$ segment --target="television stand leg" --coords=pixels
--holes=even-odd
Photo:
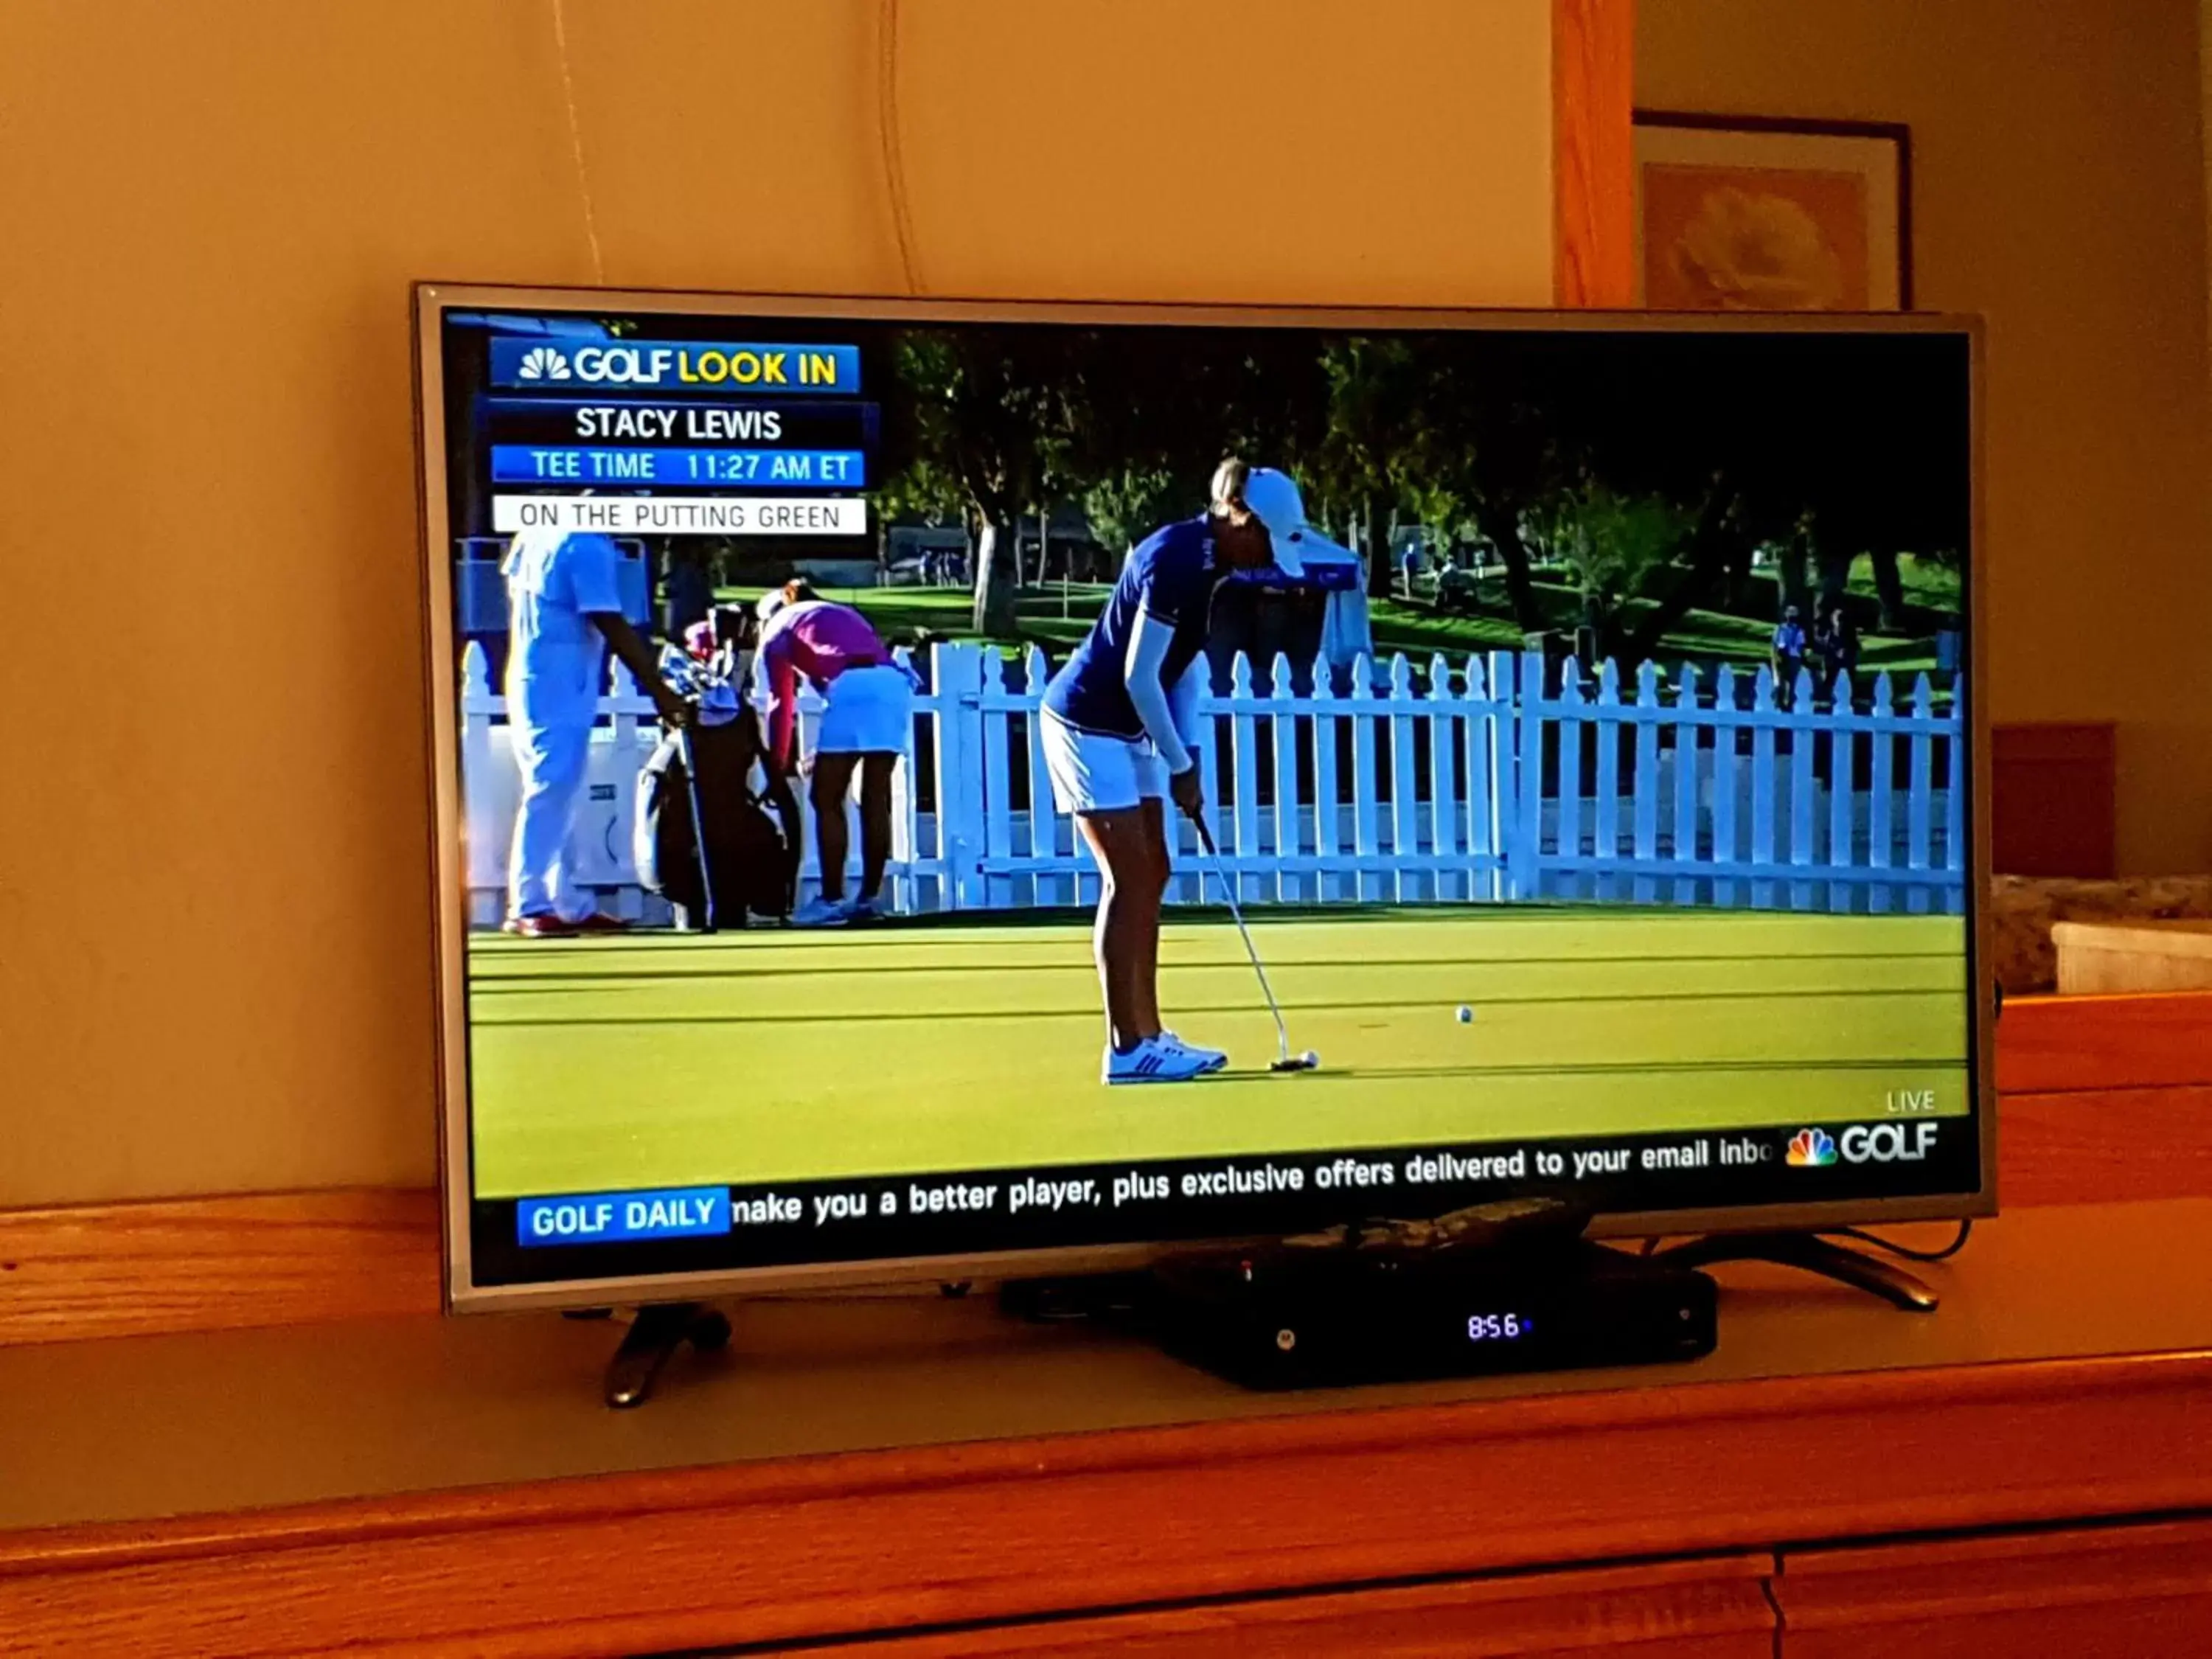
[[[657,1377],[679,1346],[687,1341],[701,1352],[718,1352],[729,1341],[732,1329],[725,1315],[695,1302],[641,1306],[606,1368],[604,1396],[607,1407],[623,1409],[641,1406],[651,1397]]]
[[[1765,1261],[1801,1269],[1864,1291],[1906,1312],[1933,1312],[1938,1306],[1938,1295],[1923,1279],[1899,1266],[1842,1246],[1808,1231],[1735,1234],[1718,1234],[1697,1238],[1656,1252],[1653,1259],[1688,1268],[1732,1261]]]

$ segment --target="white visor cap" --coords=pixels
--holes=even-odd
[[[1274,563],[1286,576],[1297,577],[1305,574],[1301,544],[1309,527],[1300,493],[1295,481],[1284,471],[1270,468],[1255,468],[1248,474],[1243,492],[1244,505],[1258,517],[1269,531]]]

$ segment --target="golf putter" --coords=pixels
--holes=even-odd
[[[689,806],[695,839],[695,854],[702,896],[702,915],[699,931],[710,935],[716,931],[716,909],[707,852],[697,770],[690,732],[687,724],[676,727],[679,758],[684,769]]]
[[[1228,901],[1233,921],[1266,1000],[1278,1036],[1278,1057],[1269,1068],[1274,1072],[1296,1072],[1316,1069],[1318,1061],[1311,1053],[1292,1055],[1283,1016],[1245,922],[1233,885],[1224,870],[1209,827],[1203,816],[1192,816],[1208,866]]]

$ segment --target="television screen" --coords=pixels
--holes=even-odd
[[[1982,1213],[1990,1200],[1977,955],[1972,616],[1975,332],[1950,319],[1582,318],[1537,313],[1305,313],[802,301],[424,288],[418,294],[453,1299],[459,1306],[741,1284],[1054,1270],[1191,1240],[1256,1237],[1536,1194],[1586,1204],[1610,1231],[1671,1231]]]

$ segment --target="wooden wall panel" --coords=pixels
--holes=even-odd
[[[1560,307],[1624,308],[1632,306],[1635,295],[1632,146],[1634,0],[1553,0],[1553,180],[1556,210],[1554,295]]]
[[[332,1191],[0,1212],[0,1343],[120,1337],[162,1332],[242,1328],[437,1311],[441,1296],[436,1194],[425,1191]]]

